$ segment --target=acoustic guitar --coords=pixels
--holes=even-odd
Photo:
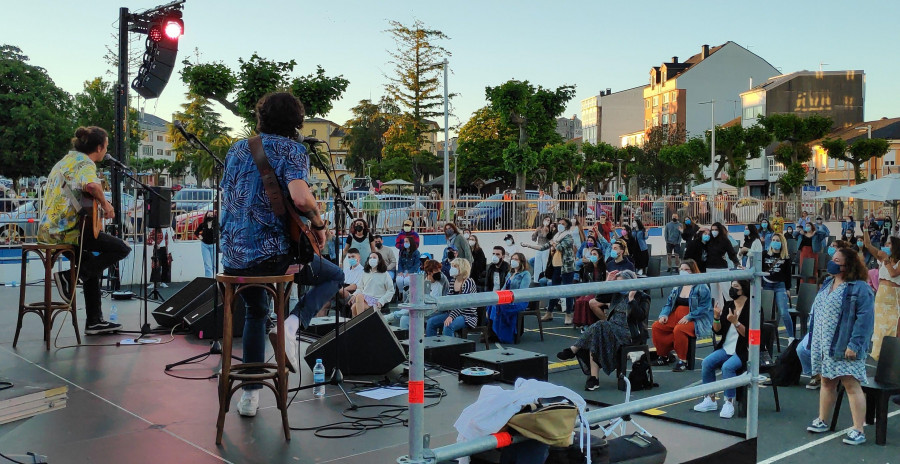
[[[81,200],[81,209],[80,213],[83,224],[84,230],[91,233],[96,240],[103,228],[103,210],[98,201],[89,195],[84,195]]]
[[[296,257],[298,262],[306,264],[312,261],[314,255],[321,256],[321,245],[318,240],[316,235],[301,217],[299,212],[288,194],[285,203],[286,209],[288,213],[289,219],[287,223],[288,234],[293,246],[296,250]]]

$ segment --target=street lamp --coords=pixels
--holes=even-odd
[[[707,102],[700,102],[699,104],[711,104],[711,162],[710,166],[711,172],[711,190],[713,201],[712,203],[713,207],[711,211],[713,219],[714,221],[716,212],[715,205],[716,190],[715,167],[715,115],[714,111],[715,105],[715,101],[714,99]]]
[[[622,163],[625,160],[621,158],[617,158],[616,160],[618,163],[618,174],[617,187],[617,191],[622,191],[622,175],[621,171]]]
[[[449,104],[448,89],[447,85],[448,81],[448,68],[449,62],[446,58],[440,62],[431,63],[431,65],[442,65],[443,69],[444,112],[444,132],[443,175],[443,208],[445,221],[450,221],[450,186],[449,151],[449,113],[448,108]]]

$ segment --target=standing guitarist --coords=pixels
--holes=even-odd
[[[43,243],[78,245],[80,257],[78,275],[83,285],[86,317],[85,334],[90,335],[119,331],[122,325],[102,320],[100,279],[104,270],[126,257],[132,249],[123,241],[102,231],[95,237],[90,224],[86,224],[80,213],[79,200],[91,199],[102,207],[104,217],[111,220],[114,216],[113,207],[105,198],[95,164],[106,157],[108,145],[107,132],[100,127],[78,127],[72,140],[74,150],[65,155],[52,169],[48,177],[38,233],[38,240]],[[68,271],[53,274],[58,290],[67,301],[74,296],[74,282],[69,281],[70,275]],[[93,252],[100,253],[96,257]]]
[[[290,218],[278,216],[274,211],[263,184],[261,175],[252,155],[249,139],[235,142],[226,155],[225,172],[222,182],[221,231],[224,273],[228,275],[247,276],[284,275],[292,262],[290,240],[285,227]],[[304,107],[298,99],[289,93],[269,93],[256,104],[257,128],[265,156],[272,168],[282,191],[289,192],[293,204],[308,220],[319,248],[324,247],[325,227],[308,184],[309,160],[305,147],[294,139],[303,123]],[[289,370],[296,372],[300,369],[296,333],[301,324],[305,327],[318,310],[334,295],[345,277],[337,266],[315,254],[312,261],[304,264],[297,278],[299,283],[313,287],[302,296],[285,322],[285,346]],[[239,294],[247,306],[243,336],[243,362],[264,362],[266,319],[269,305],[267,292],[258,288],[248,288]],[[238,404],[238,412],[244,416],[255,416],[258,406],[260,385],[247,385]]]

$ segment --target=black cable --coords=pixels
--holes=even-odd
[[[0,391],[8,389],[13,387],[15,385],[11,382],[7,381],[0,381]]]
[[[0,457],[4,458],[5,459],[14,463],[21,464],[25,464],[25,463],[13,459],[1,453],[0,452]]]

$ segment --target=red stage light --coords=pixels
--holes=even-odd
[[[163,31],[160,25],[154,25],[149,28],[148,35],[151,41],[158,42],[162,40],[163,36]]]
[[[165,34],[169,39],[174,40],[178,39],[183,33],[183,28],[182,24],[178,21],[172,20],[168,20],[165,24]]]

